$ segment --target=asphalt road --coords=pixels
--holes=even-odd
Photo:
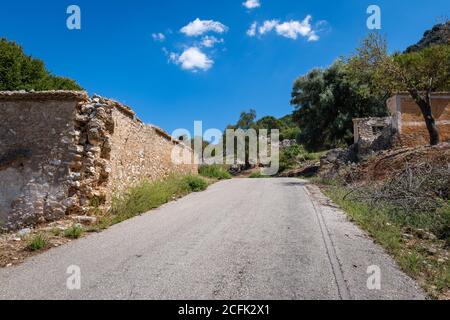
[[[278,299],[424,299],[424,295],[415,282],[401,272],[389,256],[331,205],[314,189],[306,189],[302,181],[295,179],[235,179],[215,184],[203,193],[193,194],[144,215],[115,226],[99,234],[94,234],[34,257],[19,266],[0,270],[0,299]],[[68,266],[78,266],[81,273],[81,289],[67,289]],[[368,290],[367,283],[371,266],[377,266],[380,272],[381,290]]]

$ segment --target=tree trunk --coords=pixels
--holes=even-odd
[[[427,92],[425,97],[421,96],[417,91],[410,91],[411,96],[418,105],[419,106],[425,121],[430,138],[430,145],[434,146],[440,144],[440,139],[439,130],[437,127],[436,122],[434,118],[432,113],[431,102],[431,92]]]

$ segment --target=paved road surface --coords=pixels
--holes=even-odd
[[[302,181],[295,179],[235,179],[214,184],[205,192],[192,195],[144,215],[115,226],[100,234],[95,234],[32,258],[20,266],[0,270],[0,299],[217,299],[424,299],[424,294],[411,279],[399,271],[392,259],[334,208],[324,205],[324,199],[313,189],[306,189]],[[81,290],[68,290],[66,286],[67,268],[72,265],[81,267]],[[367,267],[377,265],[381,272],[381,290],[367,290]]]

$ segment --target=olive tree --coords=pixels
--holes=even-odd
[[[439,131],[436,125],[436,121],[432,113],[432,106],[431,93],[438,91],[450,90],[450,45],[434,45],[416,52],[388,54],[386,40],[377,34],[370,34],[363,42],[356,55],[349,59],[348,66],[352,77],[362,83],[366,83],[368,90],[373,91],[392,93],[407,91],[420,109],[423,116],[429,133],[431,145],[436,145],[440,143]]]

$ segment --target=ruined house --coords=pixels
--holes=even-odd
[[[358,148],[358,153],[361,158],[373,152],[387,149],[393,147],[397,148],[423,146],[429,144],[429,134],[422,114],[419,107],[407,93],[402,93],[391,97],[387,102],[387,106],[390,116],[383,118],[375,118],[353,119],[355,144]],[[450,93],[434,93],[432,96],[432,112],[440,133],[441,142],[450,142]]]
[[[3,228],[15,229],[39,222],[56,220],[68,214],[84,214],[92,201],[108,203],[115,193],[123,191],[131,185],[145,178],[152,180],[162,179],[173,173],[188,174],[197,174],[197,166],[176,164],[171,157],[173,151],[193,154],[192,150],[179,142],[157,127],[143,124],[129,107],[115,101],[96,96],[90,99],[85,92],[61,91],[50,91],[48,92],[0,92],[0,220]]]

